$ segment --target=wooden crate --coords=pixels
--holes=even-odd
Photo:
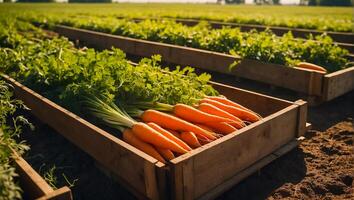
[[[305,132],[308,126],[306,122],[307,110],[307,104],[302,100],[291,102],[217,83],[212,83],[215,89],[230,99],[235,100],[261,114],[264,119],[176,158],[166,165],[160,162],[141,151],[131,146],[120,139],[97,127],[38,94],[7,76],[3,77],[14,86],[14,93],[17,98],[23,100],[37,118],[46,123],[92,157],[114,176],[135,195],[140,198],[157,199],[208,199],[219,195],[241,180],[298,145],[298,140]]]
[[[67,186],[54,190],[23,158],[14,153],[13,158],[16,167],[16,171],[19,175],[19,181],[21,188],[24,192],[25,196],[30,199],[43,200],[72,200],[72,196],[71,191]]]
[[[255,60],[245,59],[231,55],[198,49],[143,40],[136,39],[80,29],[64,26],[56,26],[55,31],[62,35],[67,37],[72,40],[78,40],[82,41],[88,45],[101,49],[105,49],[115,47],[122,49],[126,53],[139,56],[148,57],[155,54],[160,54],[164,61],[181,65],[187,65],[197,67],[202,69],[236,76],[296,91],[306,96],[307,100],[310,105],[315,105],[325,101],[329,101],[354,89],[354,67],[349,68],[332,73],[326,74],[311,70],[292,68],[280,65],[260,62]],[[229,71],[229,66],[236,61],[240,62],[233,70]]]

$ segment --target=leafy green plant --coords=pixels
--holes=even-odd
[[[349,52],[341,48],[334,44],[331,38],[325,35],[318,36],[314,37],[310,36],[307,40],[294,38],[290,32],[282,37],[278,37],[269,30],[262,32],[250,31],[252,32],[242,32],[238,29],[225,27],[221,29],[211,29],[208,24],[202,23],[193,27],[188,27],[170,20],[146,20],[136,23],[132,21],[106,17],[106,18],[88,16],[84,18],[72,16],[70,18],[50,16],[46,21],[53,24],[59,23],[75,27],[125,36],[134,38],[161,42],[197,48],[226,53],[230,53],[245,58],[257,60],[264,62],[293,66],[298,62],[310,62],[324,67],[330,72],[336,71],[345,68],[348,61],[345,57]],[[32,16],[32,21],[42,21],[40,16]]]
[[[12,99],[12,93],[9,86],[4,81],[0,80],[0,199],[21,199],[21,193],[22,191],[14,179],[18,176],[12,163],[12,155],[14,150],[19,154],[21,154],[29,148],[22,142],[18,143],[16,140],[19,136],[22,130],[22,126],[29,123],[24,117],[20,116],[14,117],[15,113],[18,108],[26,108],[20,101]]]
[[[218,93],[207,83],[211,75],[204,74],[198,75],[194,73],[194,69],[188,67],[181,69],[179,67],[171,72],[168,68],[162,68],[159,63],[161,59],[159,56],[154,56],[150,59],[142,59],[137,66],[133,66],[125,59],[125,55],[121,50],[117,49],[106,50],[100,52],[93,49],[77,49],[67,39],[54,37],[49,39],[38,33],[35,38],[33,35],[21,35],[21,37],[16,37],[11,44],[13,48],[4,47],[0,49],[0,62],[2,62],[3,71],[19,80],[36,91],[65,106],[75,112],[79,113],[83,95],[88,93],[104,95],[110,97],[113,101],[115,98],[131,100],[133,99],[144,100],[151,100],[173,104],[178,102],[191,104],[193,99]],[[12,38],[19,32],[15,21],[12,29],[7,28],[13,34],[2,33],[0,30],[0,36],[3,35]],[[21,43],[25,45],[15,45]]]

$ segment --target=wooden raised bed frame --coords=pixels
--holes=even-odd
[[[68,187],[65,186],[56,190],[55,190],[50,186],[47,183],[25,160],[14,152],[13,159],[16,167],[16,171],[19,175],[19,180],[21,188],[24,192],[25,196],[30,199],[43,200],[72,200],[72,196],[71,191]]]
[[[236,76],[296,91],[306,96],[307,100],[310,105],[316,105],[325,101],[329,101],[354,89],[354,67],[347,68],[333,73],[327,74],[322,73],[311,70],[292,68],[280,65],[267,63],[248,59],[243,59],[231,55],[204,50],[162,43],[136,39],[108,34],[98,32],[58,25],[54,28],[56,32],[72,40],[78,40],[83,42],[88,45],[101,49],[116,47],[121,49],[128,54],[146,57],[156,54],[160,54],[164,61],[176,64],[197,67],[204,70],[213,71]],[[229,66],[236,61],[240,62],[233,70],[229,71]]]
[[[264,118],[259,121],[181,156],[176,158],[166,165],[133,147],[116,137],[86,121],[38,94],[7,76],[3,77],[14,86],[14,93],[17,98],[22,100],[30,108],[32,113],[42,121],[49,125],[77,146],[90,155],[101,165],[110,172],[135,195],[140,198],[159,199],[208,199],[221,194],[246,177],[280,156],[297,146],[298,140],[305,132],[308,126],[306,122],[307,110],[307,104],[302,100],[291,102],[216,83],[212,83],[215,89],[232,100],[236,100],[240,103],[261,114]]]

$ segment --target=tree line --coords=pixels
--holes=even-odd
[[[352,4],[352,0],[300,0],[300,5],[320,6],[351,6]],[[254,3],[259,5],[270,4],[277,5],[281,4],[281,0],[253,0]],[[228,4],[241,4],[245,3],[245,0],[226,0],[224,1]]]

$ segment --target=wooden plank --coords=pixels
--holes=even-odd
[[[297,139],[295,139],[293,140],[287,144],[273,152],[272,155],[275,155],[276,157],[280,157],[285,154],[289,152],[296,147],[301,143],[301,141]]]
[[[303,136],[306,133],[307,129],[307,113],[308,111],[307,106],[307,102],[302,100],[299,100],[294,103],[299,106],[299,109],[297,123],[298,128],[297,129],[297,137]]]
[[[231,178],[238,172],[245,169],[258,160],[266,156],[290,141],[297,135],[298,105],[292,105],[251,125],[217,140],[192,151],[173,160],[173,168],[183,168],[181,172],[184,180],[187,175],[183,167],[193,156],[194,162],[194,169],[192,174],[193,178],[187,178],[190,180],[198,180],[198,184],[194,184],[194,198],[200,197],[210,190],[221,184]],[[232,155],[224,156],[232,152]],[[182,183],[174,183],[177,185]],[[179,188],[184,186],[179,186]]]
[[[46,195],[36,199],[37,200],[72,200],[73,198],[71,192],[71,191],[67,186],[60,188]]]
[[[116,137],[97,127],[36,93],[7,76],[3,75],[6,80],[14,86],[14,93],[17,98],[22,100],[30,108],[32,113],[43,122],[48,124],[59,133],[84,151],[90,155],[108,169],[124,180],[139,193],[150,198],[155,198],[158,189],[156,182],[153,182],[150,175],[155,173],[155,165],[158,161],[145,153],[140,151]],[[147,182],[150,183],[147,189],[145,186]]]
[[[182,200],[184,197],[183,190],[184,192],[183,183],[183,169],[182,165],[173,165],[173,167],[171,167],[171,188],[171,196],[173,200]]]
[[[144,167],[144,174],[145,184],[146,196],[150,199],[159,199],[159,190],[157,184],[156,167],[155,165],[150,165],[152,164],[147,161],[146,160]]]
[[[14,160],[16,168],[16,171],[19,175],[20,182],[21,188],[25,191],[28,198],[33,199],[44,196],[54,191],[39,174],[21,157],[20,157],[16,154],[14,154]]]
[[[159,199],[170,199],[170,189],[168,185],[170,176],[169,177],[170,173],[169,167],[166,166],[159,162],[159,163],[155,164],[157,165],[156,177],[157,175],[157,182],[159,193]]]
[[[194,187],[196,182],[199,182],[199,180],[195,180],[194,177],[195,177],[193,173],[195,173],[194,162],[194,158],[189,159],[183,163],[183,195],[183,199],[187,200],[191,200],[194,199],[195,193],[195,187]]]
[[[323,74],[312,70],[303,70],[301,69],[288,67],[276,64],[267,63],[263,63],[259,61],[247,59],[243,59],[231,72],[228,71],[225,73],[230,74],[244,78],[261,82],[284,88],[290,89],[296,91],[308,94],[309,95],[321,95],[322,89],[322,80]]]
[[[324,80],[323,99],[324,101],[328,101],[333,99],[350,91],[354,89],[354,66],[349,68],[332,73],[324,76]]]

